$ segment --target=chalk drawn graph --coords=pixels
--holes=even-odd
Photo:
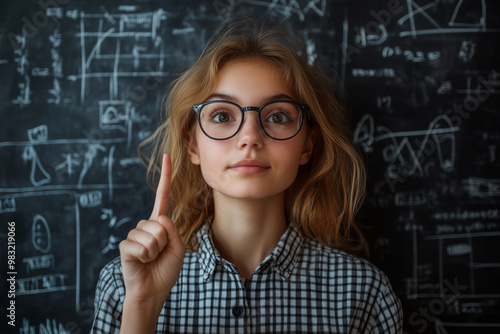
[[[109,80],[109,100],[120,99],[118,78],[130,77],[164,76],[168,74],[163,71],[165,58],[165,43],[160,32],[162,24],[166,19],[166,12],[161,9],[153,12],[146,13],[114,14],[107,13],[99,14],[79,12],[80,30],[76,35],[80,40],[81,58],[80,74],[69,75],[67,79],[81,82],[81,102],[85,101],[90,80],[94,78],[105,78]],[[156,71],[141,70],[139,64],[143,59],[156,59],[158,66]]]
[[[393,132],[385,126],[375,126],[373,116],[368,114],[363,116],[356,126],[354,133],[354,142],[359,145],[366,152],[372,152],[374,143],[380,143],[385,145],[382,151],[383,160],[387,163],[386,176],[392,179],[398,179],[411,176],[418,177],[424,177],[427,172],[424,162],[429,162],[427,158],[432,155],[437,157],[439,168],[446,172],[452,171],[455,163],[456,147],[455,133],[461,129],[453,125],[448,117],[444,115],[437,116],[430,123],[427,129],[419,130]]]
[[[406,8],[407,14],[398,19],[398,25],[402,26],[408,24],[410,30],[403,30],[399,32],[399,37],[409,37],[416,38],[423,35],[461,34],[476,33],[481,32],[500,33],[500,29],[493,28],[489,28],[487,23],[486,16],[488,8],[485,0],[477,1],[477,6],[472,9],[467,5],[467,1],[459,0],[455,2],[455,6],[445,25],[439,23],[442,19],[436,16],[444,13],[440,9],[441,1],[429,1],[425,4],[419,4],[415,1],[411,0],[406,0]]]

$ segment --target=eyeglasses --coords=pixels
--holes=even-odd
[[[234,137],[242,127],[244,120],[244,113],[247,111],[258,111],[258,116],[259,124],[264,133],[269,137],[276,140],[285,140],[290,139],[296,135],[300,130],[302,126],[305,112],[309,110],[309,106],[286,100],[279,100],[266,103],[260,107],[241,107],[237,104],[233,102],[222,100],[215,100],[193,105],[192,109],[195,111],[198,117],[200,127],[206,136],[215,140],[225,140]]]

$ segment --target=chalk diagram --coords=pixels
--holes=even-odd
[[[24,246],[28,251],[19,253],[25,272],[18,282],[19,298],[73,293],[76,311],[81,307],[82,272],[81,268],[82,234],[87,229],[85,218],[91,214],[110,231],[99,253],[105,255],[116,249],[119,239],[114,232],[132,219],[121,215],[108,204],[120,191],[132,188],[133,184],[119,178],[117,171],[137,163],[134,157],[121,153],[130,151],[136,133],[144,121],[135,102],[141,102],[147,93],[158,85],[159,79],[168,75],[167,64],[171,42],[163,39],[167,32],[170,37],[197,34],[197,27],[186,26],[171,30],[168,13],[161,9],[149,12],[133,6],[119,6],[117,11],[108,11],[103,5],[98,13],[49,7],[46,14],[55,24],[46,42],[50,51],[50,66],[36,64],[28,50],[26,36],[18,36],[20,46],[14,53],[19,75],[18,90],[11,103],[17,107],[28,108],[41,98],[52,106],[63,108],[70,104],[92,104],[86,117],[93,119],[94,128],[84,129],[78,138],[54,138],[54,130],[48,120],[22,129],[25,140],[0,142],[0,151],[15,157],[14,168],[25,171],[23,175],[7,181],[0,189],[0,215],[23,212],[25,223],[20,228],[28,231]],[[406,295],[409,299],[438,299],[458,276],[461,300],[470,300],[457,306],[463,314],[479,313],[487,298],[500,298],[500,291],[485,291],[477,274],[480,270],[498,276],[498,258],[481,258],[476,250],[498,236],[496,226],[462,225],[464,230],[448,226],[437,217],[442,234],[422,236],[416,226],[410,233],[412,240],[412,273],[408,279]],[[354,140],[368,153],[380,148],[388,182],[395,184],[410,177],[422,180],[429,171],[448,173],[456,167],[456,137],[460,129],[446,115],[436,116],[418,130],[399,131],[375,124],[372,115],[365,115],[356,128]],[[397,22],[399,38],[416,39],[422,36],[467,33],[500,32],[488,27],[486,20],[486,0],[479,0],[475,11],[470,12],[466,0],[458,0],[451,2],[409,0],[401,3],[406,12]],[[318,19],[330,15],[331,4],[325,0],[300,1],[216,1],[212,3],[217,12],[232,12],[236,3],[255,7],[259,11],[268,11],[284,17],[293,16],[301,21],[314,14]],[[465,190],[472,197],[487,199],[500,196],[500,181],[470,176],[462,182]],[[379,35],[371,34],[362,27],[356,39],[363,46],[383,45],[393,34],[381,25]],[[417,192],[417,196],[410,198],[401,192],[395,196],[396,205],[417,206],[425,201],[425,191]],[[478,51],[474,40],[463,41],[459,57],[463,63],[469,62]],[[62,263],[56,251],[62,243],[75,245],[66,254],[72,264]],[[50,87],[43,96],[33,87],[40,78],[50,78]],[[66,42],[78,50],[75,59],[63,59],[62,52]],[[347,15],[343,16],[342,40],[347,43],[351,27]],[[442,265],[453,261],[469,264],[463,271],[454,271]],[[443,23],[436,16],[441,6],[448,6],[451,17]],[[307,40],[307,52],[312,60],[317,56],[316,40]],[[436,321],[437,332],[445,334],[447,327],[461,325]],[[408,50],[387,46],[385,50],[394,57]],[[70,99],[67,86],[77,87],[77,98]],[[134,78],[142,82],[132,88],[123,83]],[[74,62],[72,73],[65,73],[65,61]],[[417,54],[411,54],[412,61],[434,60],[428,57],[422,60]],[[44,207],[41,202],[60,203],[58,207]],[[345,77],[347,65],[344,59],[341,70],[341,78]],[[473,212],[472,215],[498,215],[498,213]],[[440,93],[449,92],[450,87],[443,85]],[[433,250],[430,254],[417,251],[426,248]],[[387,70],[389,78],[396,73],[392,68]],[[73,27],[69,33],[62,30],[62,26]],[[367,76],[373,74],[368,71],[360,74]],[[156,65],[147,66],[151,60]]]
[[[444,171],[451,171],[455,163],[455,133],[461,129],[453,125],[447,116],[438,116],[431,121],[427,129],[419,130],[393,132],[383,126],[375,126],[373,116],[366,114],[358,123],[354,132],[354,143],[358,144],[366,152],[372,152],[374,143],[379,143],[385,145],[382,151],[383,160],[387,163],[386,174],[390,179],[399,179],[413,176],[422,178],[425,174],[425,169],[424,162],[431,156],[437,156],[439,168]]]
[[[27,140],[0,142],[0,152],[6,156],[15,156],[18,160],[10,162],[18,170],[12,180],[6,180],[0,190],[0,215],[16,213],[19,218],[18,229],[27,233],[19,247],[18,256],[23,269],[17,279],[17,293],[19,297],[41,298],[45,296],[72,293],[74,298],[73,308],[78,312],[81,306],[82,272],[82,229],[83,219],[89,215],[98,216],[110,234],[100,253],[105,254],[117,249],[120,238],[115,232],[132,218],[115,213],[108,203],[114,199],[116,190],[132,190],[135,184],[117,176],[120,169],[140,164],[132,145],[138,131],[133,125],[149,122],[138,114],[132,100],[158,86],[160,79],[167,75],[164,62],[166,58],[164,37],[166,14],[162,9],[151,12],[139,12],[136,6],[124,6],[119,14],[111,14],[102,6],[102,13],[87,13],[76,10],[52,10],[46,15],[53,20],[55,28],[49,37],[52,57],[51,67],[37,66],[25,47],[26,37],[19,36],[20,49],[15,55],[22,81],[17,85],[20,89],[18,96],[11,103],[30,109],[37,97],[58,108],[75,103],[91,106],[95,127],[83,129],[79,138],[52,138],[51,133],[51,122],[47,121],[29,129],[24,129]],[[74,68],[78,73],[63,73],[63,60],[60,54],[61,48],[66,47],[64,43],[74,43],[80,51],[80,65]],[[52,77],[53,87],[43,94],[30,88],[37,79]],[[80,101],[70,101],[63,80],[70,83],[69,87],[80,86]],[[64,39],[59,29],[62,22],[79,28],[72,33],[73,40]],[[136,78],[142,81],[131,90],[122,82]],[[63,258],[58,249],[68,250]],[[151,60],[157,66],[146,66]],[[47,206],[41,203],[55,203]],[[18,175],[24,170],[26,175]]]

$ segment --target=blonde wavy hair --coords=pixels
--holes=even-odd
[[[209,42],[194,65],[172,82],[165,101],[164,120],[152,136],[139,145],[139,155],[147,166],[148,183],[157,185],[163,153],[170,153],[172,160],[172,175],[169,213],[189,250],[194,251],[196,247],[196,231],[214,216],[213,192],[203,179],[199,165],[192,164],[188,152],[189,138],[193,138],[196,127],[196,115],[192,110],[192,104],[203,102],[214,91],[219,72],[224,65],[234,59],[245,57],[257,57],[274,64],[289,84],[297,101],[309,105],[310,109],[306,122],[309,129],[314,128],[317,134],[313,153],[309,162],[299,168],[298,175],[292,186],[286,190],[286,211],[289,222],[293,222],[304,234],[325,244],[354,253],[366,252],[366,242],[359,227],[355,222],[355,216],[362,203],[365,193],[365,171],[363,162],[352,143],[345,110],[339,96],[340,90],[316,64],[310,65],[306,50],[301,43],[279,27],[269,27],[249,18],[237,21],[231,20],[221,25]]]

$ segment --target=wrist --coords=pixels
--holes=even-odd
[[[126,303],[130,306],[132,306],[136,305],[137,307],[156,308],[161,309],[166,299],[161,296],[157,295],[148,297],[142,296],[137,296],[132,293],[127,293],[126,291],[125,295],[124,304]]]
[[[149,299],[139,298],[134,298],[136,297],[126,295],[123,305],[121,333],[153,333],[163,306],[164,302],[154,298]]]

